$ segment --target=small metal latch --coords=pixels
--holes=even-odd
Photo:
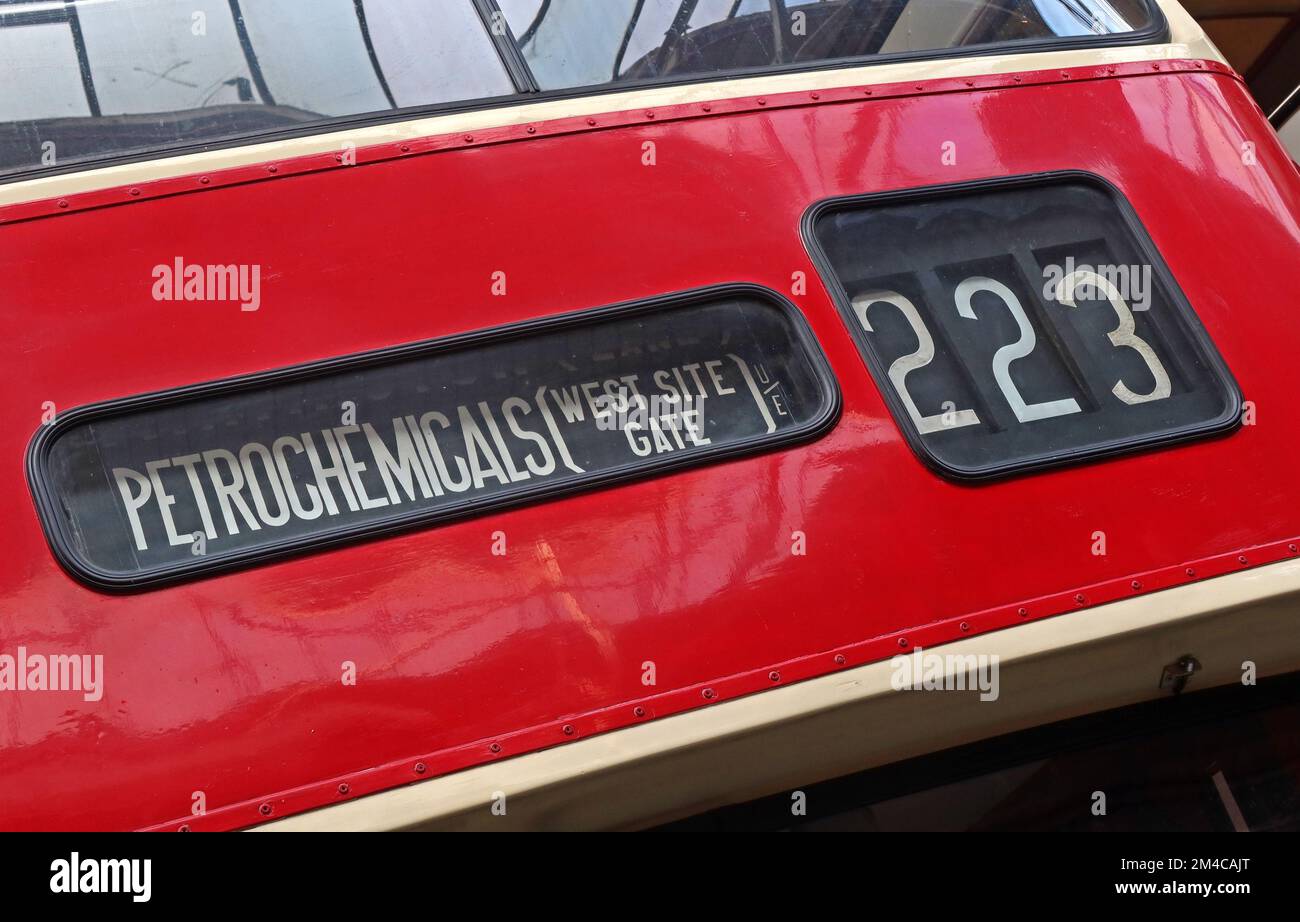
[[[1187,654],[1172,663],[1166,665],[1163,669],[1159,685],[1161,689],[1168,689],[1175,695],[1183,691],[1190,677],[1203,668],[1200,663],[1193,655]]]

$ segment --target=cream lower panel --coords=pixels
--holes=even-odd
[[[1173,0],[1158,0],[1170,24],[1170,43],[1031,53],[983,55],[819,70],[610,93],[430,117],[299,137],[276,142],[247,145],[52,176],[0,185],[0,206],[325,152],[337,152],[347,145],[361,147],[444,134],[454,134],[543,121],[728,98],[840,87],[980,76],[1058,68],[1181,59],[1225,61],[1194,20]]]
[[[577,830],[638,828],[1017,730],[1169,695],[1158,687],[1163,666],[1191,653],[1205,668],[1190,681],[1187,692],[1241,680],[1243,660],[1254,661],[1260,676],[1300,670],[1300,561],[1288,561],[930,648],[937,653],[998,655],[1001,693],[996,701],[981,702],[975,692],[893,691],[890,662],[876,663],[314,811],[264,825],[260,830]],[[491,808],[499,793],[506,794],[506,815],[494,815]]]

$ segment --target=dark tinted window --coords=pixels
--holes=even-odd
[[[678,830],[920,831],[1300,831],[1300,735],[1294,731],[1300,716],[1300,673],[1251,684],[1199,691],[1012,734],[824,782],[800,786],[805,812],[795,816],[790,792],[705,813],[670,826]],[[974,694],[978,692],[934,691],[919,694]],[[1103,813],[1095,792],[1105,794]]]
[[[815,2],[746,0],[501,0],[501,5],[538,84],[545,89],[792,65],[805,65],[877,55],[977,46],[995,43],[1113,35],[1137,32],[1151,26],[1149,11],[1139,0],[889,0],[819,0]]]
[[[473,4],[459,0],[227,0],[196,5],[192,0],[78,0],[72,3],[0,0],[0,173],[62,166],[113,155],[162,149],[312,124],[340,117],[510,94],[515,89]]]
[[[136,156],[326,126],[340,119],[383,115],[549,90],[819,65],[877,56],[1008,44],[1026,49],[1041,41],[1140,39],[1155,33],[1146,0],[829,0],[818,2],[754,0],[444,0],[219,0],[201,5],[182,0],[0,0],[0,175],[79,165],[114,156]]]

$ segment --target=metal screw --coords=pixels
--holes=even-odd
[[[901,638],[901,636],[898,640],[898,646],[904,648],[908,647],[908,642],[906,638]]]
[[[267,816],[271,815],[272,811],[272,806],[268,803],[264,803],[259,806],[259,811],[262,815]]]
[[[1185,570],[1186,575],[1190,577],[1195,575],[1195,570],[1190,567]]]
[[[501,747],[499,743],[493,742],[489,747],[490,751],[495,754],[501,752]]]
[[[573,735],[574,731],[574,727],[571,725],[565,724],[562,729],[565,735]]]
[[[346,783],[340,783],[338,786],[338,790],[339,794],[343,795],[347,795],[350,791],[350,785]]]
[[[1141,588],[1141,583],[1137,580],[1133,580],[1131,583],[1131,587],[1136,590]]]
[[[1082,604],[1086,601],[1084,595],[1080,593],[1075,595],[1074,599],[1078,604]]]
[[[961,631],[965,632],[969,631],[970,627],[969,623],[965,621],[962,621],[959,626]]]
[[[834,658],[834,660],[837,665],[841,665],[845,664],[846,660],[845,656],[841,654],[837,654]]]
[[[645,716],[645,711],[643,707],[638,706],[633,709],[634,716],[639,718]]]
[[[191,832],[191,827],[187,824],[183,824],[176,830],[179,832]]]
[[[771,681],[776,682],[780,680],[780,676],[779,672],[775,671],[771,671],[768,676]]]
[[[420,774],[424,774],[427,770],[426,764],[422,762],[415,763],[414,769],[415,773]]]
[[[707,688],[703,690],[702,694],[704,698],[710,700],[714,698],[716,693],[712,688]]]
[[[1022,607],[1018,609],[1018,615],[1025,618],[1028,614],[1028,610]]]

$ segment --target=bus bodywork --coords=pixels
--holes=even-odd
[[[1200,665],[1191,687],[1237,681],[1247,660],[1264,675],[1297,668],[1300,516],[1292,497],[1291,359],[1300,349],[1287,273],[1300,260],[1300,175],[1243,85],[1179,6],[1161,3],[1168,33],[1143,43],[894,61],[547,98],[21,179],[0,187],[0,263],[4,269],[6,554],[0,556],[5,654],[102,656],[101,698],[72,691],[4,695],[5,779],[0,808],[6,827],[229,829],[269,822],[325,828],[635,826],[1026,726],[1167,694],[1161,671],[1190,653]],[[219,425],[223,399],[282,381],[260,375],[322,363],[499,329],[515,345],[615,304],[637,313],[740,290],[794,314],[821,389],[795,437],[718,452],[665,438],[654,459],[686,450],[690,461],[464,507],[458,514],[348,532],[231,561],[174,558],[160,579],[103,578],[58,523],[73,502],[48,457],[55,437],[191,398]],[[879,194],[939,188],[901,206],[1007,189],[1051,192],[1074,183],[1111,197],[1140,246],[1154,248],[1169,301],[1185,302],[1184,335],[1208,341],[1170,377],[1214,391],[1220,401],[1189,426],[1146,441],[1071,433],[993,464],[960,464],[929,445],[870,336],[900,321],[872,302],[855,315],[852,287],[815,224],[827,209],[890,206]],[[1001,659],[1000,696],[900,695],[890,686],[897,656],[936,649]],[[191,301],[156,268],[258,266],[258,295]],[[934,256],[955,285],[992,275],[986,236]],[[917,417],[985,410],[979,405],[913,406]],[[1160,383],[1142,384],[1128,365],[1129,394],[1152,398]],[[350,399],[359,421],[384,393]],[[144,480],[119,494],[147,506]],[[237,454],[242,438],[209,440]]]

